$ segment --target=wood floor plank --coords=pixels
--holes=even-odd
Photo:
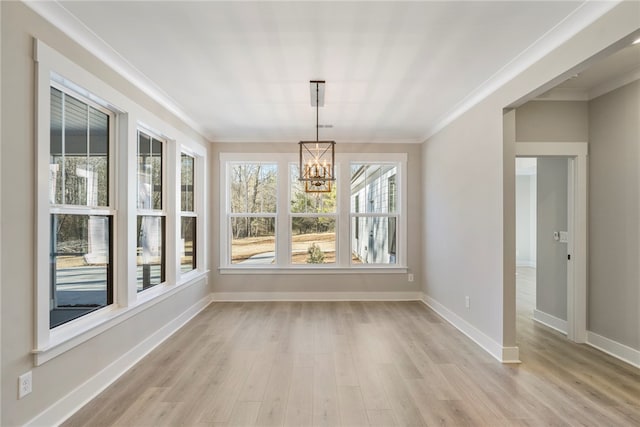
[[[313,387],[313,418],[312,422],[314,426],[335,426],[340,424],[337,397],[337,386],[333,358],[331,354],[317,354],[315,357]]]
[[[312,424],[313,414],[313,367],[295,366],[293,370],[287,403],[284,424],[286,426],[308,426]]]
[[[343,385],[338,387],[338,399],[340,419],[343,426],[351,426],[355,427],[360,426],[368,426],[369,424],[367,414],[365,409],[360,386],[355,386]]]
[[[287,402],[293,367],[293,361],[290,354],[283,353],[279,353],[275,359],[270,374],[265,393],[260,408],[256,424],[262,426],[278,426],[283,424],[284,419],[287,407]]]

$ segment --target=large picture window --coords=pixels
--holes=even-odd
[[[295,155],[223,153],[221,157],[221,178],[224,201],[221,205],[221,267],[230,269],[317,268],[326,269],[365,268],[406,269],[405,241],[406,231],[403,178],[407,154],[342,154],[336,156],[336,181],[329,192],[308,192],[298,179],[299,173]]]
[[[113,303],[112,210],[110,204],[110,128],[111,112],[61,88],[51,86],[50,95],[49,205],[50,221],[50,328],[56,327]]]

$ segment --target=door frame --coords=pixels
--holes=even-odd
[[[585,344],[587,336],[587,231],[588,224],[587,219],[588,204],[587,194],[588,142],[515,142],[515,157],[563,157],[569,159],[568,172],[568,252],[570,259],[567,263],[567,338],[572,341]]]

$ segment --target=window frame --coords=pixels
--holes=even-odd
[[[394,265],[399,262],[397,257],[398,247],[398,234],[397,226],[398,222],[405,223],[398,209],[398,191],[397,177],[399,173],[400,166],[399,162],[390,160],[374,161],[363,161],[358,160],[350,162],[350,169],[353,164],[379,166],[396,166],[396,172],[387,178],[386,187],[386,205],[383,212],[375,212],[375,208],[370,211],[368,209],[360,210],[359,205],[360,199],[359,194],[355,194],[354,198],[357,203],[352,211],[350,202],[349,207],[349,222],[356,225],[354,236],[350,236],[350,242],[353,243],[352,237],[357,238],[368,239],[367,235],[363,235],[359,233],[359,223],[363,222],[367,224],[367,218],[378,218],[387,220],[387,232],[389,231],[388,227],[391,219],[394,219],[395,235],[394,234],[396,251],[394,254],[396,257],[394,263],[375,263],[375,262],[363,264],[353,262],[353,256],[350,257],[351,264],[359,266],[364,265]],[[391,212],[390,185],[393,181],[395,199],[394,210]],[[392,246],[389,233],[386,239],[387,246]],[[374,200],[365,200],[365,202],[375,206]],[[353,247],[349,247],[351,255],[353,252]],[[406,233],[404,233],[403,239],[406,239]],[[388,252],[389,256],[392,252]],[[388,247],[387,250],[392,249]]]
[[[404,273],[408,272],[407,259],[407,204],[406,191],[407,153],[336,153],[337,186],[336,229],[336,264],[291,264],[291,217],[308,215],[290,213],[290,200],[289,165],[298,161],[296,153],[219,153],[220,177],[219,186],[221,198],[219,223],[220,231],[220,257],[218,270],[222,274],[297,274],[302,271],[342,274],[358,274],[368,271],[374,271],[384,273]],[[278,171],[276,227],[276,261],[274,265],[249,265],[231,264],[231,237],[228,219],[230,210],[228,184],[230,178],[229,164],[236,163],[277,163]],[[350,164],[355,163],[395,163],[398,167],[396,175],[397,209],[396,264],[352,264],[350,242],[351,230],[350,193],[350,178],[340,180],[340,177],[350,177]],[[288,225],[283,228],[278,226],[282,224]]]
[[[281,171],[281,166],[277,161],[269,160],[265,160],[260,156],[253,156],[247,156],[247,160],[232,160],[225,162],[221,171],[224,175],[224,184],[221,183],[221,195],[224,195],[224,202],[220,204],[224,213],[221,216],[223,225],[225,232],[220,235],[226,237],[226,245],[221,250],[221,256],[223,256],[229,266],[238,266],[239,264],[232,264],[232,247],[233,237],[231,224],[232,218],[274,218],[275,238],[274,248],[276,265],[281,258],[282,254],[281,241],[278,237],[278,232],[282,222],[279,218],[279,212],[283,211],[280,203],[281,187],[280,189]],[[276,207],[275,212],[232,212],[230,192],[225,184],[232,181],[231,177],[233,166],[241,164],[251,164],[272,165],[276,165]]]
[[[199,247],[199,243],[204,241],[203,236],[199,236],[200,232],[199,224],[201,215],[199,214],[202,204],[198,197],[197,187],[199,167],[199,159],[203,157],[186,147],[181,147],[178,156],[177,166],[178,174],[177,184],[178,190],[176,194],[177,202],[177,211],[178,211],[176,228],[177,228],[176,252],[177,260],[177,273],[179,277],[187,276],[194,272],[197,272],[201,265],[203,265],[203,261],[199,255],[201,251]],[[193,240],[193,261],[195,265],[193,269],[182,272],[181,253],[181,249],[177,243],[181,241],[182,219],[186,217],[195,218],[195,230]],[[192,192],[193,196],[193,211],[182,211],[182,155],[190,156],[193,160],[193,169],[192,176],[193,188]]]
[[[142,124],[138,124],[136,134],[136,205],[136,252],[137,250],[137,222],[138,218],[147,216],[164,218],[163,224],[161,272],[164,274],[164,279],[157,283],[147,287],[140,290],[136,289],[138,294],[145,292],[159,285],[166,285],[168,276],[167,265],[168,220],[167,208],[168,206],[167,196],[169,191],[167,173],[168,169],[168,156],[170,139],[158,132],[150,129]],[[143,209],[138,206],[139,178],[139,145],[141,132],[150,138],[150,146],[152,146],[154,138],[162,144],[161,156],[161,198],[160,209]],[[137,283],[137,262],[136,260],[136,285]]]
[[[288,234],[289,251],[288,254],[288,266],[292,266],[304,268],[331,268],[339,265],[340,255],[338,240],[338,235],[340,223],[340,200],[339,195],[340,189],[339,185],[340,179],[339,171],[340,163],[336,161],[335,169],[336,180],[333,185],[337,194],[336,201],[335,211],[327,213],[303,212],[291,212],[292,193],[291,166],[299,166],[299,162],[289,162],[287,166],[288,179],[287,182],[287,210],[288,216],[287,225],[289,229]],[[298,263],[300,264],[293,263],[293,217],[300,218],[333,218],[335,222],[335,233],[336,237],[335,246],[335,263],[312,264]]]

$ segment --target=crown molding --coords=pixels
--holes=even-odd
[[[180,105],[148,77],[134,66],[66,9],[57,1],[44,1],[22,0],[27,6],[100,60],[113,70],[194,130],[209,140],[205,128],[192,119]]]
[[[443,116],[428,131],[423,139],[424,142],[443,129],[466,112],[482,101],[508,82],[602,16],[619,4],[621,0],[607,1],[591,1],[587,0],[554,27],[542,36],[463,99],[448,113]]]

